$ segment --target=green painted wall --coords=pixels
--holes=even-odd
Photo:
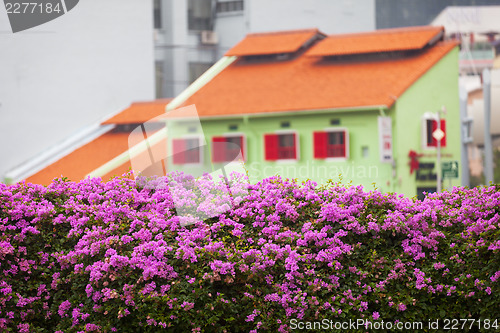
[[[246,137],[247,159],[244,166],[253,182],[275,175],[304,180],[311,179],[319,183],[324,183],[328,180],[338,181],[340,175],[344,183],[360,184],[369,189],[373,189],[375,184],[380,190],[387,191],[395,190],[386,184],[391,175],[391,166],[387,164],[380,164],[379,151],[377,118],[380,114],[378,109],[369,111],[352,111],[315,114],[311,112],[298,113],[293,116],[277,116],[202,120],[202,126],[205,138],[210,141],[212,137],[230,133],[244,133]],[[349,158],[343,161],[314,159],[313,144],[313,132],[335,127],[342,128],[347,128],[349,132]],[[291,130],[296,131],[299,137],[299,143],[300,153],[298,161],[264,161],[264,134],[273,132],[277,130]],[[199,166],[185,166],[173,165],[169,161],[168,169],[195,173]],[[188,132],[187,126],[179,126],[172,127],[175,131],[174,136],[194,134]],[[207,146],[204,150],[204,170],[211,170],[209,149]],[[334,126],[330,125],[331,119],[339,119],[341,124]],[[290,128],[281,128],[281,123],[287,120],[290,124]],[[229,125],[237,125],[238,129],[233,131],[229,129]],[[214,170],[220,168],[222,164],[214,164]],[[363,157],[363,148],[369,153]]]
[[[445,116],[447,123],[447,147],[443,149],[443,161],[456,160],[460,161],[460,148],[458,86],[458,49],[455,48],[405,92],[389,110],[384,110],[385,114],[393,119],[393,138],[395,165],[380,162],[377,118],[381,113],[377,107],[370,110],[335,110],[318,112],[310,111],[283,114],[246,116],[227,118],[202,119],[201,124],[207,143],[211,143],[211,138],[233,132],[246,134],[247,158],[244,165],[253,183],[274,174],[302,180],[311,179],[319,183],[324,183],[330,179],[338,182],[340,174],[343,183],[362,184],[368,190],[376,188],[384,192],[396,192],[411,196],[416,195],[417,186],[435,187],[437,182],[417,182],[414,174],[410,175],[408,152],[412,150],[429,155],[420,159],[424,162],[435,162],[435,150],[422,150],[422,117],[425,112],[436,112],[444,105],[449,113]],[[349,132],[349,159],[342,161],[319,160],[313,158],[313,132],[335,127],[347,128]],[[299,136],[299,160],[269,162],[264,160],[264,134],[274,132],[278,130],[295,130]],[[194,134],[187,124],[170,125],[171,137]],[[204,147],[203,171],[211,172],[221,168],[220,164],[211,165],[209,147]],[[168,160],[167,167],[168,171],[179,170],[199,175],[200,166],[186,166],[174,165]],[[331,119],[340,119],[340,125],[334,126],[330,125]],[[280,128],[283,121],[290,122],[290,128]],[[229,125],[237,125],[238,129],[231,131]],[[459,185],[459,178],[452,181],[452,185]],[[363,148],[367,151],[368,155],[363,156]],[[448,186],[448,179],[443,185]],[[169,149],[173,149],[170,142]]]
[[[408,154],[411,149],[424,156],[418,159],[422,162],[436,162],[436,149],[422,149],[422,117],[425,112],[437,113],[444,105],[448,113],[442,118],[446,119],[447,146],[442,149],[442,161],[461,161],[460,148],[460,126],[458,84],[458,48],[455,48],[439,61],[432,69],[427,72],[397,100],[391,114],[394,119],[393,129],[396,164],[397,184],[398,192],[411,196],[416,194],[416,187],[436,187],[436,181],[416,181],[415,173],[410,175],[409,159]],[[460,186],[460,173],[458,178],[452,179],[451,186]],[[443,183],[443,189],[448,188],[450,183],[450,179],[445,179]]]

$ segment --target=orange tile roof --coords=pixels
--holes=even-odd
[[[88,174],[124,152],[129,148],[128,143],[130,132],[126,131],[125,132],[115,129],[110,131],[70,153],[26,179],[27,182],[46,185],[50,184],[54,178],[63,176],[73,181],[78,181],[84,178]],[[120,176],[131,170],[131,163],[128,159],[127,161],[102,177],[103,180],[108,180],[114,176]],[[152,149],[166,149],[166,143],[160,143]]]
[[[112,130],[99,137],[85,145],[79,148],[26,179],[27,182],[35,183],[45,185],[50,184],[54,178],[64,176],[73,181],[78,181],[82,179],[89,173],[125,151],[128,149],[128,137],[130,133],[122,132],[117,132]]]
[[[225,54],[227,56],[238,56],[261,55],[265,55],[287,53],[296,52],[305,44],[316,36],[325,36],[316,29],[310,29],[308,30],[300,30],[280,32],[264,33],[256,33],[250,34]]]
[[[35,183],[45,185],[50,184],[54,178],[64,176],[71,180],[76,181],[83,179],[86,175],[123,153],[129,148],[129,136],[133,128],[125,129],[127,130],[115,128],[70,153],[26,179],[27,182]],[[144,123],[158,116],[165,114],[166,105],[173,99],[159,99],[153,101],[132,103],[128,108],[111,118],[102,123],[120,125]],[[126,162],[100,178],[104,180],[108,180],[114,176],[120,176],[131,170],[131,161]],[[160,152],[166,152],[166,144],[161,143],[151,147]],[[149,160],[149,156],[144,155],[142,160]]]
[[[288,61],[272,61],[250,62],[240,58],[230,65],[184,102],[183,106],[195,104],[200,117],[264,113],[285,111],[342,108],[382,105],[390,107],[400,95],[428,70],[457,45],[455,42],[442,41],[422,51],[417,55],[394,58],[367,57],[366,59],[330,61],[315,57],[303,56]],[[423,31],[430,30],[424,27]]]
[[[142,123],[146,122],[160,115],[165,113],[166,105],[173,99],[159,99],[154,101],[142,102],[137,102],[133,103],[126,109],[118,114],[107,120],[101,124],[121,124]]]
[[[435,39],[439,39],[443,35],[444,27],[423,26],[425,27],[414,27],[378,30],[371,32],[341,35],[335,35],[329,36],[313,47],[306,54],[310,56],[325,56],[384,52],[420,49]]]

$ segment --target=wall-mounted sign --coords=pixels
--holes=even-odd
[[[380,116],[378,119],[379,146],[380,156],[381,162],[386,163],[392,163],[393,159],[392,138],[392,119],[389,117],[384,117]]]
[[[442,165],[442,177],[445,178],[458,178],[458,171],[459,165],[458,161],[451,161],[449,162],[443,162]]]

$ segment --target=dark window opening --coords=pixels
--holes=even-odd
[[[231,136],[229,137],[212,137],[212,158],[213,162],[230,162],[235,160],[241,152],[242,157],[244,156],[243,147],[244,136]]]
[[[201,151],[199,142],[199,138],[188,138],[186,139],[173,139],[173,163],[177,164],[200,163],[201,159]]]
[[[188,29],[194,31],[208,30],[212,30],[212,1],[206,0],[188,0]]]
[[[244,9],[244,1],[242,0],[238,0],[240,1],[218,1],[216,7],[216,12],[219,13],[241,11]]]
[[[213,64],[214,63],[189,62],[189,83],[191,84],[210,68]]]
[[[265,146],[265,160],[297,159],[297,151],[296,134],[292,133],[288,133],[286,134],[267,134],[264,136]]]
[[[153,20],[154,24],[154,29],[160,29],[162,28],[161,9],[161,0],[154,0]]]
[[[339,131],[318,132],[314,132],[314,156],[319,159],[326,158],[346,158],[348,149],[347,144],[347,138],[346,140],[347,132],[344,130],[337,130]]]

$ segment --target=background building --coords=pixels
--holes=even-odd
[[[411,0],[375,0],[376,16],[376,29],[428,25],[448,6],[485,6],[500,5],[500,0],[421,0],[417,1]]]
[[[131,0],[86,0],[79,2],[77,6],[61,17],[42,25],[22,32],[12,33],[4,5],[0,7],[0,180],[4,177],[6,172],[59,144],[81,130],[127,107],[133,101],[154,99],[153,16],[152,2]],[[92,136],[92,129],[83,132]]]
[[[227,50],[241,40],[248,33],[294,29],[304,29],[316,27],[328,34],[375,30],[375,0],[343,0],[339,1],[323,0],[209,0],[153,0],[154,4],[156,87],[156,97],[173,97],[178,95],[191,83],[223,56]]]
[[[8,184],[24,181],[37,184],[48,185],[56,178],[64,177],[72,181],[79,181],[87,177],[96,170],[100,171],[100,176],[104,182],[115,176],[121,176],[133,169],[129,151],[131,141],[136,141],[131,132],[151,120],[164,114],[166,106],[171,99],[165,99],[148,102],[136,102],[109,119],[95,125],[93,133],[89,133],[65,142],[42,154],[19,167],[15,168],[6,174],[5,181]],[[165,122],[150,122],[147,126],[151,133],[157,133],[165,127]],[[156,151],[166,152],[166,141],[162,141],[150,147]],[[104,171],[100,166],[114,160],[114,166]],[[147,151],[136,156],[136,160],[148,160]],[[155,168],[151,172],[159,172]]]
[[[183,106],[195,105],[201,120],[201,128],[182,120],[174,124],[167,123],[170,129],[167,149],[174,155],[166,162],[168,171],[179,170],[196,175],[213,170],[221,170],[237,158],[240,145],[246,168],[253,182],[275,175],[303,180],[310,179],[321,183],[341,177],[346,181],[372,188],[374,183],[380,191],[402,193],[410,196],[435,191],[437,182],[437,142],[432,135],[439,125],[446,134],[441,143],[443,161],[451,162],[460,161],[460,122],[458,102],[458,47],[455,41],[444,41],[444,29],[437,27],[395,29],[364,33],[326,36],[317,30],[308,30],[250,34],[236,46],[194,85],[169,103],[167,111]],[[459,173],[456,178],[445,179],[445,187],[460,185]],[[444,107],[447,111],[440,123],[433,117]]]

